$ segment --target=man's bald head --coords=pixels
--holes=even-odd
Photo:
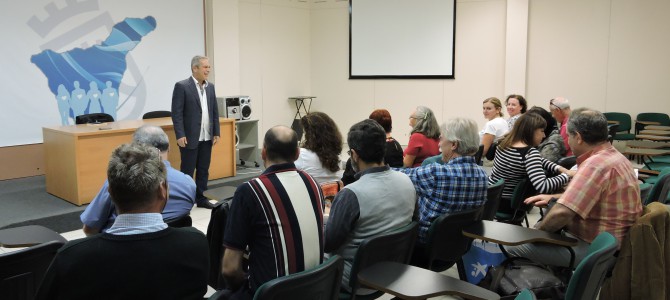
[[[272,162],[277,163],[293,162],[297,159],[298,143],[298,138],[296,133],[290,128],[286,126],[281,125],[270,128],[266,133],[264,139],[264,147],[266,159]]]

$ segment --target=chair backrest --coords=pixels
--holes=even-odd
[[[649,183],[643,183],[639,185],[640,191],[640,195],[641,203],[644,205],[649,204],[647,203],[649,196],[649,195],[653,187],[653,185]]]
[[[433,263],[437,260],[445,262],[454,263],[459,260],[470,248],[473,239],[465,236],[462,233],[463,228],[481,220],[484,207],[482,206],[477,208],[458,212],[443,214],[432,222],[427,233],[426,253],[429,260],[428,269],[433,268]]]
[[[183,227],[191,227],[192,225],[192,219],[189,214],[187,214],[180,217],[168,220],[164,220],[166,224],[170,227],[178,228]]]
[[[596,299],[606,275],[614,265],[615,261],[614,255],[617,249],[617,240],[613,235],[607,232],[602,232],[595,238],[589,247],[587,256],[578,264],[571,278],[566,291],[565,299]]]
[[[645,206],[646,205],[652,202],[658,202],[668,204],[669,200],[670,188],[670,168],[666,168],[658,175],[659,177],[657,181],[653,186],[647,197],[641,200],[644,202]]]
[[[567,169],[571,169],[576,163],[576,156],[572,155],[574,156],[569,156],[560,158],[557,162],[557,164]]]
[[[484,206],[484,209],[482,215],[482,220],[488,220],[490,221],[494,219],[499,206],[501,197],[505,182],[504,179],[501,179],[493,185],[489,185],[487,189],[487,200]]]
[[[379,262],[387,261],[408,264],[411,257],[414,246],[418,233],[418,223],[414,221],[407,225],[391,232],[363,240],[360,245],[353,261],[350,273],[350,288],[354,296],[359,286],[357,278],[359,270],[364,269]]]
[[[667,114],[663,113],[639,113],[636,118],[636,120],[641,121],[645,121],[658,122],[660,126],[661,125],[666,126],[670,126],[670,118]],[[644,125],[638,124],[636,124],[636,130],[640,130],[644,129]]]
[[[632,127],[632,122],[631,117],[630,115],[626,113],[616,112],[605,112],[607,113],[603,113],[608,121],[617,121],[619,126],[616,132],[624,132],[630,133],[630,131]]]
[[[484,145],[479,145],[478,151],[476,152],[474,156],[476,164],[478,165],[482,165],[482,159],[484,147]]]
[[[91,114],[87,114],[76,116],[75,121],[76,124],[103,123],[108,122],[114,122],[114,118],[110,115],[105,113],[93,113]]]
[[[618,130],[619,126],[618,124],[609,124],[608,127],[608,138],[611,144],[616,137],[616,135],[619,129]]]
[[[345,186],[341,180],[336,180],[338,181],[332,181],[326,182],[319,184],[322,190],[324,198],[327,201],[332,201],[337,193]]]
[[[520,224],[526,218],[526,214],[533,208],[533,205],[526,205],[524,202],[525,199],[538,193],[536,191],[530,182],[528,178],[525,178],[519,182],[515,188],[511,197],[510,203],[511,207],[514,211],[513,216],[510,220],[505,220],[505,222],[516,224]]]
[[[2,299],[33,299],[42,280],[58,249],[64,245],[64,241],[51,241],[49,242],[18,250],[2,254],[0,254],[0,295]]]
[[[308,299],[337,300],[339,296],[341,281],[344,265],[344,261],[341,256],[335,255],[316,268],[311,269],[274,279],[265,283],[258,288],[253,299],[257,300],[274,299]]]
[[[171,111],[150,111],[152,112],[148,112],[143,115],[142,119],[151,119],[156,118],[171,117]]]
[[[514,299],[515,300],[535,300],[537,299],[534,293],[527,289],[523,289]]]

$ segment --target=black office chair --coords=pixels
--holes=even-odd
[[[524,200],[529,197],[538,194],[527,177],[518,183],[513,192],[510,202],[510,206],[512,209],[512,213],[506,213],[500,211],[496,212],[495,220],[502,222],[519,225],[525,220],[526,226],[527,228],[529,225],[527,214],[533,207],[533,205],[528,205],[524,203]]]
[[[474,156],[476,164],[481,166],[482,164],[482,159],[484,147],[484,145],[479,145],[478,151],[476,152]]]
[[[338,299],[339,295],[344,265],[344,260],[341,256],[335,255],[316,268],[274,279],[260,286],[257,290],[254,296],[253,300],[288,299],[311,299],[334,300]]]
[[[93,113],[91,114],[87,114],[76,116],[75,121],[76,124],[95,124],[109,122],[114,122],[114,118],[110,115],[105,113]]]
[[[367,239],[361,242],[351,267],[349,285],[352,294],[340,292],[339,299],[376,299],[385,293],[378,291],[368,295],[355,295],[359,287],[358,276],[358,272],[379,262],[388,261],[406,264],[409,262],[418,233],[418,222],[411,222],[411,223],[397,230],[391,232]]]
[[[557,164],[569,170],[570,169],[575,165],[576,165],[576,156],[572,155],[574,156],[569,156],[560,158],[557,162]]]
[[[143,115],[142,119],[151,119],[156,118],[171,117],[171,111],[150,111],[152,112],[148,112]]]
[[[0,254],[0,298],[5,299],[33,299],[45,275],[47,270],[58,250],[64,245],[64,241],[51,241],[42,244],[2,254]]]
[[[457,265],[459,276],[462,280],[466,280],[465,270],[461,258],[470,248],[472,243],[473,238],[465,237],[462,233],[463,228],[481,220],[484,207],[482,206],[474,209],[444,214],[433,221],[427,233],[427,241],[424,254],[428,260],[426,266],[417,266],[439,272],[446,270],[455,264]]]
[[[501,197],[505,182],[504,179],[501,179],[493,185],[489,185],[487,189],[487,200],[484,206],[484,209],[482,215],[482,220],[488,220],[490,221],[494,219],[499,206]]]
[[[183,227],[191,227],[192,225],[192,219],[189,214],[188,214],[172,219],[163,221],[170,227],[178,228]]]

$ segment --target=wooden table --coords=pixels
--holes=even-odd
[[[668,136],[649,135],[638,135],[640,134],[636,135],[636,139],[643,140],[662,141],[670,141],[670,137]]]
[[[627,147],[636,148],[658,149],[666,148],[670,148],[670,143],[666,142],[642,141],[644,140],[634,140],[630,141],[625,142]]]
[[[648,125],[643,129],[648,130],[663,130],[670,131],[670,126],[654,125]]]
[[[234,194],[237,188],[233,186],[220,186],[222,187],[213,188],[203,192],[203,195],[207,198],[211,200],[219,201],[233,197]]]
[[[358,279],[362,286],[364,286],[391,294],[402,299],[424,299],[444,295],[449,295],[458,296],[467,299],[500,299],[499,295],[488,290],[458,279],[454,278],[435,272],[417,267],[394,262],[380,262],[363,270],[358,273]]]
[[[557,234],[531,228],[499,222],[483,220],[464,228],[462,232],[464,236],[496,243],[508,246],[514,246],[529,243],[540,242],[549,243],[557,245],[569,247],[576,246],[578,241],[575,239]]]
[[[66,239],[56,232],[43,226],[33,225],[18,227],[0,230],[0,246],[10,248],[28,247],[52,241],[60,241],[64,243],[68,241]]]
[[[644,164],[648,169],[652,169],[648,163],[652,163],[654,162],[652,157],[657,156],[666,155],[670,155],[670,149],[656,149],[634,148],[626,148],[623,154],[626,155],[635,155],[641,157]]]
[[[666,136],[670,136],[670,131],[666,130],[649,130],[645,129],[640,131],[639,134],[644,135],[649,135]]]
[[[179,170],[181,161],[171,118],[159,118],[143,120],[129,120],[92,125],[88,124],[61,126],[43,127],[46,173],[46,191],[76,205],[82,205],[90,202],[98,192],[106,178],[106,170],[111,152],[120,144],[132,142],[132,136],[136,129],[145,124],[159,126],[167,133],[170,143],[169,160],[173,168]],[[233,119],[220,118],[220,142],[213,146],[209,175],[209,179],[216,179],[236,175],[235,156],[235,125]]]

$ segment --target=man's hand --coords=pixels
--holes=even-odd
[[[187,143],[187,141],[186,137],[182,137],[182,138],[177,139],[177,143],[179,147],[183,148],[186,147]]]
[[[213,145],[216,145],[219,140],[220,137],[218,136],[213,136],[212,143],[213,141]]]
[[[540,207],[544,207],[548,205],[549,201],[555,196],[551,195],[541,194],[542,195],[538,195],[530,197],[524,200],[524,203],[528,205],[532,205]]]

